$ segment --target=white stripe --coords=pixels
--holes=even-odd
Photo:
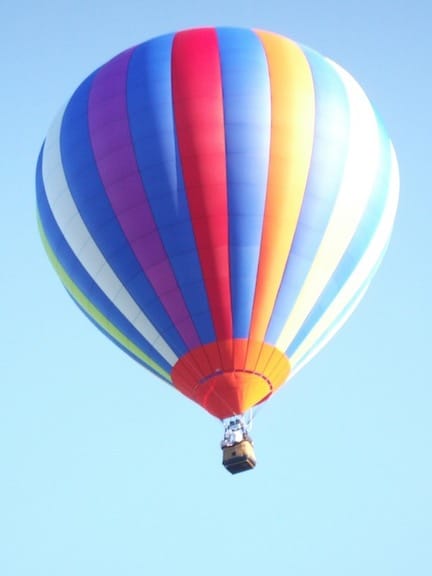
[[[291,358],[294,374],[304,365],[324,346],[349,317],[363,296],[367,287],[360,294],[356,296],[362,285],[382,257],[388,245],[397,209],[399,188],[399,177],[396,156],[392,146],[391,151],[391,160],[389,190],[386,204],[380,222],[368,247],[350,276],[335,299],[301,345],[294,353]],[[312,347],[333,323],[335,324],[316,349]],[[313,349],[313,354],[309,353]]]
[[[79,213],[70,191],[64,172],[61,158],[60,141],[60,135],[64,109],[58,116],[51,128],[46,139],[43,156],[42,172],[47,198],[55,219],[65,238],[75,255],[89,274],[109,299],[137,330],[171,366],[179,359],[174,352],[160,335],[152,324],[143,313],[115,273],[95,243]]]
[[[346,162],[339,192],[327,227],[308,274],[289,317],[276,344],[279,349],[287,349],[320,296],[344,254],[361,220],[374,187],[379,166],[380,148],[379,127],[373,110],[366,96],[360,87],[350,75],[331,61],[344,84],[351,109],[350,120],[350,129]]]

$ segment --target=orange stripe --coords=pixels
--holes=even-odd
[[[315,104],[313,80],[308,62],[300,48],[294,43],[285,38],[264,32],[258,31],[257,34],[260,38],[267,56],[271,91],[271,136],[268,183],[261,248],[250,333],[251,341],[263,341],[269,323],[292,243],[304,195],[312,151],[315,117]]]

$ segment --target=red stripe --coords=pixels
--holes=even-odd
[[[232,339],[232,322],[228,241],[228,213],[223,102],[220,61],[216,31],[212,29],[202,29],[178,33],[174,38],[172,58],[172,77],[175,124],[186,191],[196,243],[216,334],[218,340]]]

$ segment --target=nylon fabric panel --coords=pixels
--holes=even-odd
[[[57,118],[48,134],[45,144],[42,159],[42,173],[47,199],[53,215],[67,242],[82,265],[93,278],[98,285],[122,313],[135,327],[168,362],[175,362],[177,357],[139,308],[109,264],[90,234],[84,222],[73,198],[65,175],[60,148],[60,133],[64,117],[62,113]],[[81,153],[81,147],[72,148],[72,154]],[[78,172],[78,180],[83,175]],[[85,182],[90,183],[86,177]]]
[[[115,326],[85,296],[78,288],[64,270],[55,256],[42,229],[41,232],[42,240],[50,260],[70,297],[85,315],[102,333],[131,357],[156,376],[171,384],[169,373],[164,370],[159,366],[148,356],[141,349],[136,346]]]
[[[172,60],[172,75],[175,124],[186,191],[196,243],[217,340],[227,340],[232,338],[232,313],[230,283],[230,269],[228,245],[228,213],[225,141],[220,62],[215,29],[200,29],[177,34],[174,38]]]
[[[350,76],[332,62],[328,61],[338,74],[343,82],[348,96],[350,111],[350,130],[346,144],[348,151],[342,179],[336,202],[318,250],[289,318],[277,342],[279,349],[287,350],[318,300],[344,255],[353,238],[366,210],[377,177],[380,152],[380,140],[375,114],[363,91]]]
[[[271,137],[267,195],[256,288],[250,333],[250,339],[263,342],[270,321],[290,250],[303,200],[312,151],[315,113],[313,80],[308,62],[299,46],[285,38],[263,32],[257,32],[263,45],[267,57],[271,90]]]
[[[381,215],[381,219],[371,240],[353,272],[342,287],[338,296],[330,305],[320,320],[309,333],[307,337],[295,352],[293,362],[297,362],[299,358],[308,354],[308,350],[316,346],[316,341],[325,335],[325,344],[335,332],[335,326],[341,326],[348,316],[348,309],[350,314],[356,307],[349,302],[354,298],[359,303],[358,294],[365,292],[383,257],[388,245],[397,208],[398,201],[399,175],[396,157],[392,145],[389,143],[391,161],[389,166],[390,178],[385,206]]]
[[[202,343],[213,341],[215,337],[208,301],[194,237],[179,158],[178,146],[175,132],[172,99],[171,68],[171,54],[173,34],[146,43],[136,48],[130,60],[127,85],[127,103],[130,128],[137,162],[151,212],[174,275],[190,316]],[[165,297],[170,298],[170,292]]]
[[[266,341],[276,342],[284,327],[313,262],[332,213],[340,187],[347,155],[346,144],[348,137],[350,120],[348,99],[344,85],[336,71],[321,57],[311,50],[303,48],[312,72],[315,96],[315,119],[313,148],[306,189],[294,237],[270,323],[266,335]]]
[[[327,310],[357,266],[376,232],[383,214],[389,193],[391,158],[391,144],[383,130],[379,128],[380,144],[380,156],[378,160],[379,169],[375,183],[363,216],[347,249],[320,297],[306,319],[287,351],[291,357],[302,342]]]
[[[133,82],[127,83],[128,67],[132,52],[129,51],[116,58],[102,68],[95,77],[89,95],[89,125],[91,142],[96,163],[108,198],[115,214],[136,258],[164,308],[180,334],[187,348],[198,346],[200,341],[178,286],[147,199],[135,157],[135,150],[131,137],[128,114],[126,88],[133,93],[134,87]],[[132,116],[131,121],[136,121]]]
[[[230,281],[231,287],[234,338],[246,338],[249,334],[259,257],[265,204],[270,145],[270,126],[271,114],[270,87],[266,57],[260,41],[251,30],[218,29],[218,39],[222,74],[228,196]]]
[[[165,374],[169,371],[171,366],[142,336],[106,296],[83,267],[70,248],[57,225],[50,209],[45,193],[42,177],[41,163],[42,151],[38,164],[36,185],[39,222],[43,243],[50,259],[62,282],[75,301],[95,322],[105,333],[109,333],[116,342],[123,341],[123,345],[136,357],[138,357],[148,365],[156,364]],[[141,355],[134,353],[133,349],[140,349]],[[117,331],[123,335],[121,338]]]
[[[79,232],[89,247],[96,245],[102,256],[102,264],[95,268],[95,257],[89,265],[92,276],[111,270],[117,280],[111,274],[105,279],[104,289],[117,306],[123,305],[124,313],[130,307],[130,322],[136,317],[151,342],[158,337],[149,334],[156,332],[167,342],[178,357],[187,349],[185,345],[140,266],[121,228],[110,203],[96,165],[90,138],[88,122],[88,101],[93,77],[84,82],[67,105],[62,122],[61,139],[61,159],[67,183],[60,185],[69,188],[76,210],[83,222],[86,231]],[[75,247],[78,237],[76,233],[71,240]],[[116,287],[117,281],[124,287],[121,291]],[[76,246],[75,252],[80,249]]]

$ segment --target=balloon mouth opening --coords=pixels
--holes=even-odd
[[[286,380],[290,371],[289,359],[280,351],[273,346],[265,343],[253,343],[247,340],[236,339],[231,341],[216,342],[202,346],[187,353],[174,366],[171,374],[174,385],[179,391],[200,405],[217,418],[223,419],[246,412],[251,407],[268,399]]]

